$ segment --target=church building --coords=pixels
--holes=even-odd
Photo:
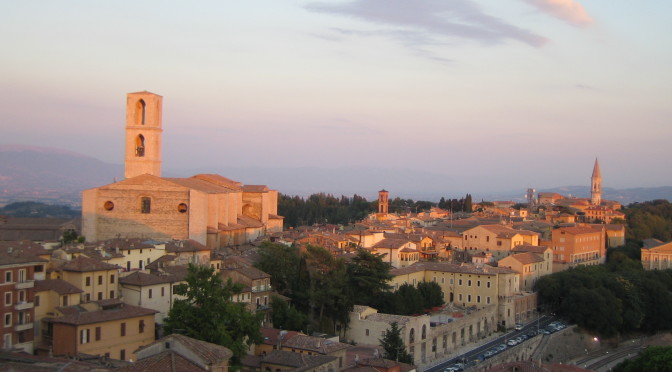
[[[245,185],[216,174],[199,174],[189,178],[171,178],[161,177],[162,111],[162,96],[145,91],[127,94],[125,169],[125,179],[119,182],[83,191],[82,210],[82,232],[88,241],[106,240],[116,238],[143,238],[157,240],[176,239],[180,240],[191,239],[212,248],[243,244],[267,233],[282,231],[283,217],[277,215],[278,192],[263,185]]]

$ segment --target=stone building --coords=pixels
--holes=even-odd
[[[245,243],[269,232],[282,231],[283,218],[277,215],[278,192],[262,185],[245,185],[216,174],[201,174],[188,178],[169,178],[161,176],[162,114],[162,97],[147,91],[127,94],[125,170],[125,180],[84,191],[82,201],[82,234],[90,241],[111,239],[120,237],[129,238],[194,240],[211,248],[234,245]]]

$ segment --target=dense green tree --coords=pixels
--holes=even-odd
[[[625,361],[621,363],[614,368],[614,372],[667,372],[672,371],[672,346],[652,346],[641,352],[637,358]]]
[[[443,292],[441,288],[438,283],[434,282],[427,282],[423,281],[418,284],[417,288],[419,293],[423,299],[423,305],[424,309],[430,309],[434,307],[442,306],[444,303],[444,299]]]
[[[272,286],[278,293],[285,296],[292,297],[298,291],[306,291],[302,288],[297,270],[300,265],[301,256],[298,248],[282,244],[265,241],[260,245],[258,250],[259,258],[254,266],[271,276]]]
[[[304,225],[308,225],[328,223],[337,224],[348,224],[363,219],[367,215],[376,211],[376,207],[375,203],[368,202],[366,199],[356,194],[351,198],[344,196],[338,198],[330,194],[319,193],[312,195],[305,199],[298,196],[291,196],[280,194],[278,201],[278,212],[285,217],[284,222],[286,228]]]
[[[287,303],[287,301],[274,295],[271,299],[272,316],[273,326],[276,328],[288,330],[300,331],[307,332],[308,320],[306,315]]]
[[[649,332],[672,329],[672,317],[669,312],[672,307],[672,270],[644,271],[638,261],[628,258],[625,254],[618,252],[612,255],[608,265],[592,266],[582,266],[543,277],[536,283],[540,304],[544,310],[556,312],[561,316],[575,322],[582,327],[606,336],[641,330]]]
[[[356,255],[347,265],[347,274],[350,294],[353,303],[361,305],[373,306],[377,297],[391,288],[388,283],[392,278],[390,271],[391,267],[388,263],[383,261],[382,254],[375,254],[363,249],[358,249]]]
[[[388,330],[385,331],[382,339],[379,339],[380,344],[384,351],[383,358],[391,360],[413,365],[413,359],[406,349],[401,336],[401,331],[398,326],[397,322],[393,322]]]
[[[236,303],[231,301],[232,295],[240,291],[241,286],[233,284],[230,280],[224,283],[221,277],[212,268],[205,266],[198,266],[190,264],[185,284],[178,286],[175,293],[186,298],[176,300],[165,321],[165,329],[167,333],[178,333],[201,340],[224,346],[230,349],[233,353],[232,363],[238,364],[246,352],[248,346],[262,341],[260,326],[263,313],[254,314],[249,311],[244,303]]]

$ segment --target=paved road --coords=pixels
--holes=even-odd
[[[488,350],[511,339],[527,333],[533,330],[541,329],[545,327],[555,319],[547,316],[542,316],[538,321],[536,320],[525,325],[523,329],[519,331],[511,331],[489,342],[460,355],[425,370],[427,372],[437,372],[442,371],[447,367],[458,362],[469,362],[477,358]],[[526,344],[523,342],[514,346],[507,346],[507,350]]]

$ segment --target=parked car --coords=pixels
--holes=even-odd
[[[516,324],[514,328],[516,329],[514,330],[518,330],[518,331],[523,329],[523,325],[519,323],[517,324]]]

